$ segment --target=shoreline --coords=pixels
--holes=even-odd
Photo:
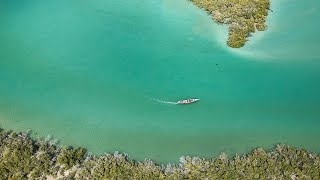
[[[227,2],[216,0],[190,0],[193,4],[208,13],[215,22],[219,24],[224,24],[228,25],[229,30],[228,35],[227,45],[232,48],[240,48],[244,46],[253,32],[258,31],[265,31],[267,28],[266,20],[268,16],[269,12],[273,12],[270,8],[270,0],[256,1],[249,1],[241,2],[237,1],[231,2]]]
[[[267,38],[275,31],[277,24],[278,19],[276,18],[280,15],[275,14],[277,13],[275,12],[279,12],[279,7],[283,7],[278,4],[284,3],[279,1],[269,0],[270,2],[270,12],[266,18],[266,19],[265,23],[269,25],[270,24],[272,24],[272,26],[268,26],[268,28],[264,31],[259,31],[255,33],[255,35],[248,37],[248,40],[247,45],[242,48],[237,48],[239,49],[233,48],[227,48],[229,52],[238,55],[242,57],[246,57],[245,59],[253,60],[254,61],[258,59],[258,60],[263,61],[273,61],[276,57],[267,53],[262,49],[257,49],[256,46],[257,45]]]
[[[236,140],[234,135],[226,136],[214,130],[217,134],[210,133],[211,135],[206,134],[202,135],[197,138],[189,139],[195,135],[190,134],[186,134],[181,138],[179,138],[180,142],[168,140],[169,136],[165,137],[161,136],[154,136],[149,137],[150,133],[145,132],[143,135],[140,134],[134,139],[141,138],[136,141],[137,145],[133,143],[128,143],[124,146],[120,146],[121,139],[117,138],[110,138],[106,135],[104,138],[96,134],[87,139],[88,135],[85,131],[80,135],[76,132],[67,132],[62,135],[54,131],[39,131],[39,129],[25,128],[11,125],[9,126],[0,126],[0,128],[16,132],[24,132],[31,131],[30,136],[33,139],[46,139],[56,141],[57,146],[69,145],[75,147],[84,147],[94,154],[98,156],[102,155],[106,152],[113,152],[118,151],[128,153],[133,160],[143,161],[145,158],[154,160],[157,164],[179,163],[178,159],[183,155],[190,155],[204,158],[206,159],[216,157],[222,152],[224,152],[232,156],[236,154],[240,154],[243,155],[248,153],[253,149],[260,146],[266,150],[270,150],[278,143],[284,143],[290,146],[303,148],[320,154],[320,149],[315,137],[319,135],[316,130],[309,129],[310,133],[306,136],[300,136],[290,133],[280,134],[276,131],[272,131],[273,135],[269,136],[265,133],[257,134],[253,131],[246,134],[242,133],[242,137]],[[183,143],[186,140],[194,142],[190,149],[184,146]],[[122,137],[123,134],[127,133],[126,131],[122,131],[111,137]],[[150,145],[148,147],[144,144],[138,145],[141,143],[147,139]],[[95,136],[104,141],[97,143],[94,139]],[[203,138],[212,140],[206,140],[198,144],[196,140],[203,140]],[[160,146],[151,144],[149,142],[156,142],[160,144]],[[256,134],[255,138],[250,137],[252,133]],[[169,146],[175,142],[180,145]],[[308,139],[308,143],[304,143],[306,139]],[[228,143],[221,143],[222,140]],[[239,132],[234,134],[240,134],[240,129]],[[65,137],[67,133],[69,137]],[[182,137],[181,133],[178,137]],[[108,130],[104,129],[104,131],[110,131]],[[299,130],[297,128],[294,132]],[[274,135],[275,132],[278,135]],[[211,138],[206,137],[211,136]]]
[[[237,155],[229,159],[227,154],[222,152],[219,157],[215,158],[207,159],[196,157],[184,156],[180,157],[179,164],[175,164],[159,165],[152,161],[147,159],[140,161],[131,160],[127,154],[116,152],[113,154],[105,154],[97,157],[82,147],[77,148],[64,146],[59,147],[53,142],[48,139],[41,139],[35,140],[30,137],[30,132],[24,133],[18,133],[11,131],[6,131],[0,128],[0,151],[1,155],[0,162],[0,177],[4,179],[29,178],[36,178],[57,179],[61,178],[82,179],[108,179],[112,178],[129,179],[203,179],[235,179],[240,178],[259,179],[282,178],[289,179],[303,178],[320,179],[320,154],[318,154],[301,149],[292,148],[286,145],[280,144],[270,151],[266,151],[261,148],[253,149],[251,152],[241,156]]]

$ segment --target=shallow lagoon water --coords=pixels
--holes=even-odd
[[[113,1],[97,0],[87,1],[63,0],[49,1],[31,0],[27,1],[3,0],[0,7],[0,84],[0,124],[1,128],[25,131],[32,128],[35,136],[43,137],[50,135],[64,144],[85,147],[97,154],[118,151],[129,153],[132,158],[141,160],[148,158],[161,162],[177,162],[181,155],[195,155],[208,158],[216,156],[223,151],[231,154],[247,152],[256,147],[272,148],[277,142],[320,152],[320,146],[317,142],[320,136],[320,70],[320,36],[316,34],[320,26],[317,20],[320,16],[316,13],[320,6],[316,0],[305,2],[281,0],[276,2],[271,1],[273,11],[268,19],[268,31],[255,33],[243,49],[231,49],[226,46],[227,30],[225,26],[215,24],[206,13],[184,0],[140,1]],[[200,103],[184,106],[161,103],[157,100],[176,101],[187,97],[197,97],[201,99]]]

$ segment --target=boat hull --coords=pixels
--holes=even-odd
[[[178,104],[191,104],[199,101],[201,99],[184,99],[186,100],[181,100],[176,103]]]

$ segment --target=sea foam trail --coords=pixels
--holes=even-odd
[[[150,98],[151,100],[159,103],[166,104],[172,104],[174,105],[179,104],[177,102],[167,101],[155,98]]]

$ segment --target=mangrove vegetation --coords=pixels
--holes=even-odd
[[[260,31],[264,31],[268,25],[265,24],[267,15],[270,8],[270,4],[269,0],[190,0],[197,6],[202,9],[208,12],[212,17],[214,21],[219,23],[228,24],[229,29],[227,45],[234,48],[238,48],[244,46],[247,40],[251,33],[255,32],[256,30]]]
[[[208,160],[196,157],[181,157],[179,165],[170,164],[160,166],[149,160],[146,160],[142,162],[130,160],[127,155],[118,153],[111,154],[107,154],[97,157],[87,152],[84,148],[60,147],[53,142],[47,139],[34,140],[26,133],[19,133],[8,131],[0,130],[0,179],[10,179],[14,180],[25,179],[94,179],[161,179],[168,179],[172,180],[189,179],[208,179],[212,180],[231,179],[289,179],[293,180],[297,179],[320,179],[320,155],[305,150],[292,148],[285,145],[277,145],[272,151],[266,151],[260,148],[254,150],[249,154],[240,156],[236,155],[229,159],[226,154],[222,153],[219,157]]]

